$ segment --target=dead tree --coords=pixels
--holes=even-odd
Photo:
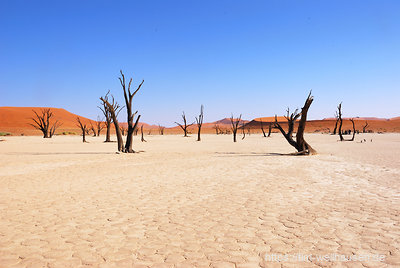
[[[338,132],[340,139],[340,141],[354,141],[355,130],[355,126],[354,121],[353,119],[349,120],[352,121],[353,127],[353,135],[352,139],[344,139],[342,129],[343,120],[342,117],[342,103],[340,103],[337,108],[338,108],[337,114],[338,122]]]
[[[118,146],[118,151],[123,153],[124,149],[123,144],[123,139],[122,135],[117,118],[118,115],[122,108],[119,105],[114,99],[114,98],[111,94],[111,99],[108,99],[107,94],[108,96],[108,92],[105,97],[100,97],[100,100],[108,107],[112,120],[113,121],[116,133]]]
[[[134,130],[138,127],[137,126],[141,115],[138,115],[138,116],[135,123],[133,122],[134,118],[138,111],[134,112],[133,113],[132,106],[132,100],[135,95],[139,90],[143,84],[144,80],[140,83],[136,90],[132,93],[131,93],[130,89],[132,81],[131,77],[127,89],[126,87],[124,74],[123,73],[121,69],[120,74],[121,72],[121,76],[119,79],[124,92],[125,103],[126,105],[125,106],[127,110],[127,117],[128,127],[125,148],[124,152],[127,153],[132,153],[136,152],[132,149],[133,137]]]
[[[187,122],[186,117],[184,112],[182,113],[183,125],[177,122],[174,122],[183,130],[184,134],[184,137],[188,137],[188,128],[194,124],[195,123],[187,124]]]
[[[102,130],[102,128],[103,130],[105,126],[103,121],[99,116],[97,117],[96,126],[97,136],[99,137]]]
[[[160,135],[164,135],[164,133],[165,127],[160,125],[159,123],[158,128],[158,130]]]
[[[231,128],[233,135],[233,140],[234,142],[238,141],[236,139],[237,131],[239,124],[241,120],[241,116],[243,115],[240,114],[239,118],[234,119],[232,114],[230,120],[231,124]]]
[[[92,131],[94,137],[98,136],[97,135],[96,129],[95,128],[91,120],[90,122],[90,128]]]
[[[215,124],[213,128],[215,129],[216,133],[216,135],[219,135],[220,133],[224,133],[223,132],[220,128],[218,124]]]
[[[32,110],[35,115],[36,116],[30,119],[34,122],[28,124],[39,130],[43,133],[43,138],[52,138],[57,128],[58,128],[62,125],[57,119],[55,122],[51,122],[51,119],[54,115],[50,108],[46,108],[41,110],[40,114],[38,113],[34,110]]]
[[[141,129],[141,142],[147,142],[144,138],[143,124],[140,129]]]
[[[82,122],[78,116],[76,119],[78,124],[76,125],[81,129],[82,133],[82,138],[83,143],[86,143],[87,142],[85,137],[88,132],[87,133],[88,129],[88,128],[86,123],[82,123]]]
[[[308,110],[313,101],[313,96],[311,96],[311,90],[310,92],[300,113],[299,113],[297,108],[293,113],[290,113],[289,108],[287,110],[287,114],[285,117],[288,122],[288,130],[286,133],[279,123],[276,114],[275,118],[274,127],[278,128],[290,145],[296,148],[297,152],[295,155],[309,155],[316,154],[316,152],[304,139],[304,134],[306,123]],[[301,117],[298,124],[298,128],[296,134],[296,140],[294,140],[292,135],[294,128],[294,124],[301,115]]]
[[[268,133],[268,137],[270,137],[272,129],[272,122],[269,122],[269,128]]]
[[[98,107],[103,113],[105,120],[106,134],[106,138],[105,142],[111,142],[111,130],[112,116],[109,108],[105,102],[103,101],[102,104],[102,106],[98,106]],[[109,91],[108,91],[104,98],[105,101],[108,101],[108,97]]]
[[[263,127],[263,122],[261,118],[260,121],[260,125],[263,135],[263,137],[267,137],[266,133]]]
[[[363,133],[367,133],[367,130],[366,129],[369,125],[367,121],[365,121],[365,125],[363,127]]]
[[[242,122],[242,131],[243,137],[242,135],[242,140],[245,139],[246,134],[245,131],[245,124],[246,123]]]
[[[195,117],[198,130],[197,135],[198,133],[197,137],[197,141],[201,141],[201,130],[203,122],[204,114],[204,107],[205,106],[201,105],[200,113],[198,117]]]

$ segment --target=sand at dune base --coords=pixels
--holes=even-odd
[[[273,267],[316,267],[320,266],[349,267],[373,267],[400,266],[400,134],[364,134],[356,136],[356,142],[337,142],[337,137],[319,134],[308,134],[307,139],[320,154],[313,157],[277,155],[294,151],[279,134],[274,134],[272,138],[263,138],[259,135],[252,135],[234,144],[230,135],[203,135],[203,142],[196,142],[194,136],[187,138],[179,136],[147,136],[147,143],[135,142],[134,147],[141,152],[137,154],[115,154],[116,143],[102,143],[104,138],[88,137],[88,144],[82,144],[80,136],[58,136],[48,140],[38,137],[6,137],[0,144],[0,267]],[[293,259],[278,262],[271,259],[271,255],[284,256],[299,254],[315,256],[334,253],[349,256],[384,256],[382,261],[360,261],[344,262],[317,260],[297,262]],[[364,137],[368,142],[359,143]]]

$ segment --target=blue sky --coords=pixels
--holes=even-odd
[[[179,119],[182,111],[194,118],[202,103],[205,107],[205,121],[213,121],[241,113],[245,119],[284,114],[286,107],[301,107],[311,88],[315,99],[308,115],[312,119],[332,117],[339,102],[343,101],[344,117],[357,116],[395,117],[400,115],[400,1],[347,1],[233,1],[85,1],[34,1],[0,0],[0,106],[42,106],[61,107],[80,115],[95,119],[100,112],[97,108],[99,97],[110,89],[120,103],[124,101],[118,79],[120,69],[137,84],[144,78],[144,85],[135,98],[134,106],[142,115],[142,120],[149,123],[171,125]]]

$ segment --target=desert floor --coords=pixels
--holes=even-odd
[[[234,144],[228,135],[204,135],[202,142],[196,142],[194,136],[187,138],[179,136],[148,136],[146,144],[135,140],[134,147],[141,153],[133,154],[115,154],[116,143],[103,144],[103,138],[88,137],[89,143],[83,144],[80,136],[58,136],[48,140],[38,137],[5,137],[0,143],[0,267],[259,267],[316,267],[320,266],[349,267],[383,267],[400,265],[400,134],[363,134],[356,136],[356,142],[337,142],[337,137],[319,134],[310,134],[305,137],[320,154],[313,156],[290,156],[277,154],[294,152],[279,133],[268,139],[254,134]],[[314,259],[310,261],[297,262],[292,259],[280,262],[265,260],[265,256],[289,254],[319,255],[333,253],[347,255],[384,255],[383,262],[373,261],[331,262]],[[368,142],[359,143],[364,137]]]

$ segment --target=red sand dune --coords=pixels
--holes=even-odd
[[[32,122],[33,113],[32,110],[39,112],[44,108],[38,107],[0,107],[0,132],[7,132],[13,135],[41,135],[40,131],[28,124]],[[400,117],[387,119],[367,117],[365,118],[355,118],[356,129],[361,131],[367,120],[369,125],[367,129],[376,132],[400,132]],[[76,119],[78,115],[71,113],[64,109],[58,108],[51,108],[54,114],[54,119],[59,121],[63,124],[56,132],[56,134],[61,134],[64,132],[71,132],[79,134],[80,130],[77,126]],[[335,123],[335,118],[319,120],[309,120],[306,127],[306,132],[328,132],[333,130]],[[215,125],[218,125],[221,130],[229,130],[231,127],[230,118],[226,118],[213,122],[203,124],[203,133],[215,133]],[[240,126],[244,121],[246,128],[252,129],[252,132],[260,132],[260,119],[265,123],[274,122],[275,117],[260,117],[251,121],[241,120]],[[158,134],[158,126],[139,122],[139,126],[143,125],[145,130],[145,134]],[[180,134],[182,131],[179,126],[164,129],[166,134]],[[344,119],[343,125],[343,129],[352,129],[351,123],[348,119]],[[277,119],[285,127],[286,123],[286,119],[281,116]],[[197,133],[197,126],[193,125],[189,129],[191,133]],[[79,116],[82,121],[90,123],[95,121]],[[120,125],[127,129],[127,122],[120,122]],[[265,128],[269,127],[265,124]]]

